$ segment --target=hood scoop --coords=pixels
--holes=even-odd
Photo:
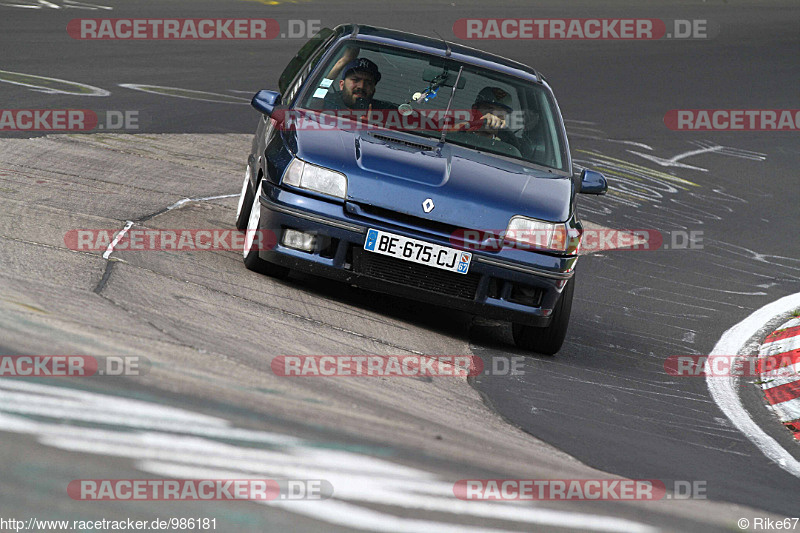
[[[443,154],[439,152],[436,145],[431,146],[414,140],[382,134],[363,135],[356,139],[356,162],[360,168],[376,177],[381,176],[415,182],[437,187],[446,184],[449,175],[450,165],[448,153]]]
[[[420,151],[430,151],[434,150],[435,146],[430,146],[420,143],[410,141],[379,134],[373,134],[372,137],[377,140],[403,145]]]

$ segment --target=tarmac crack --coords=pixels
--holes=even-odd
[[[188,280],[182,279],[138,265],[134,265],[126,263],[129,267],[136,268],[175,281],[196,286],[212,292],[233,298],[243,300],[286,316],[343,333],[368,340],[388,347],[417,355],[428,355],[428,354],[406,347],[401,346],[390,342],[316,319],[295,313],[279,307],[270,305],[260,301],[247,298],[218,289],[210,287]]]
[[[426,355],[425,353],[395,344],[387,341],[302,315],[274,306],[269,305],[259,301],[249,299],[187,280],[182,280],[166,274],[145,267],[129,264],[129,266],[147,271],[156,275],[184,283],[188,283],[217,293],[247,301],[287,316],[360,338],[395,349],[418,355]],[[113,247],[121,235],[134,225],[144,222],[171,210],[192,202],[200,202],[236,196],[227,194],[197,198],[186,198],[167,207],[127,222],[125,227],[117,235],[103,255],[107,262],[103,275],[94,289],[94,293],[110,301],[116,305],[120,305],[102,294],[110,279],[114,269],[114,262],[125,262],[112,257]],[[185,345],[190,348],[199,349],[195,346]]]
[[[102,292],[110,278],[113,268],[115,261],[107,260],[104,272],[100,280],[93,290],[94,293],[100,295],[102,298]]]

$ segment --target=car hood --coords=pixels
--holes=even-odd
[[[327,131],[286,131],[286,142],[300,159],[344,173],[348,177],[347,200],[461,227],[490,230],[504,230],[512,215],[522,215],[549,221],[565,221],[570,217],[572,205],[572,183],[570,178],[459,146],[447,143],[439,150],[434,139],[391,131],[361,131],[338,129]],[[428,213],[424,212],[422,205],[430,197],[435,207]]]

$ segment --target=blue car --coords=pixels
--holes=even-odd
[[[235,225],[245,231],[244,262],[248,269],[283,278],[293,269],[374,290],[513,323],[514,344],[524,349],[551,355],[560,349],[568,327],[582,227],[576,215],[576,193],[604,194],[608,187],[602,174],[588,170],[574,177],[564,124],[551,88],[537,70],[511,60],[453,43],[394,30],[351,24],[323,30],[303,46],[279,78],[279,92],[261,90],[251,103],[262,114],[249,154]]]

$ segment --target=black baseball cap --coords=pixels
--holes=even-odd
[[[498,106],[505,109],[509,112],[512,112],[512,99],[510,94],[504,90],[498,87],[484,87],[478,94],[474,103],[474,105],[486,104]]]
[[[364,71],[372,74],[376,84],[380,81],[381,75],[376,64],[372,61],[366,58],[358,58],[348,63],[344,68],[342,78],[346,78],[351,71]]]

